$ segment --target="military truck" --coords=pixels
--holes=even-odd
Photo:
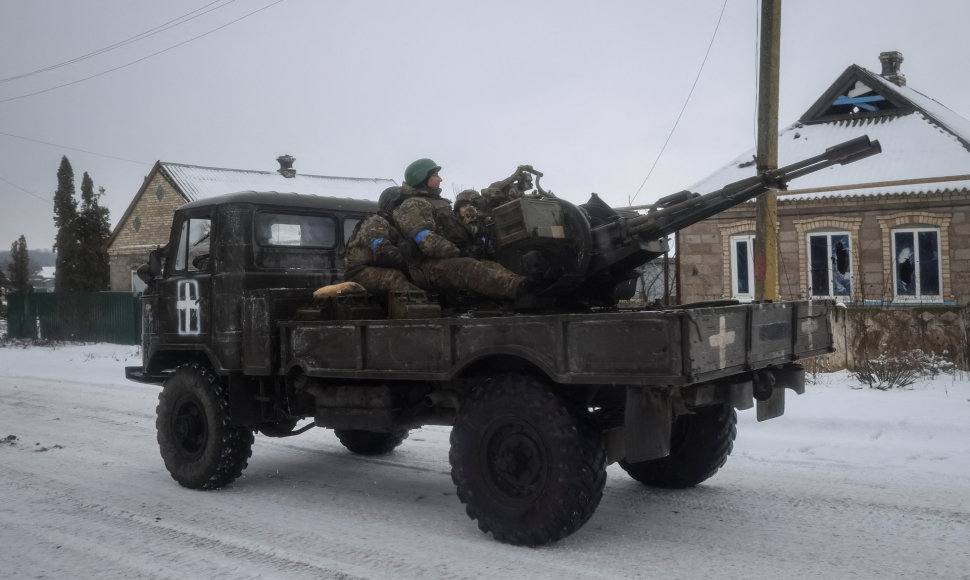
[[[376,209],[374,202],[292,194],[243,192],[186,204],[175,212],[169,244],[152,252],[140,273],[149,285],[143,296],[143,364],[125,369],[129,379],[162,385],[157,408],[157,439],[166,468],[181,486],[198,489],[215,489],[235,481],[247,466],[256,432],[268,437],[293,437],[313,427],[329,428],[350,452],[367,455],[388,454],[405,440],[410,430],[426,425],[451,426],[451,476],[468,515],[500,542],[538,546],[571,535],[591,517],[602,496],[608,465],[616,461],[631,477],[651,487],[684,488],[706,481],[724,465],[736,437],[736,411],[755,407],[759,421],[783,414],[786,389],[804,392],[803,359],[832,352],[831,301],[741,303],[729,301],[671,307],[621,307],[634,286],[635,268],[665,252],[667,234],[808,172],[878,153],[878,143],[863,138],[832,148],[814,158],[701,195],[684,191],[664,199],[645,216],[613,211],[595,197],[579,207],[558,198],[537,184],[542,174],[527,166],[485,190],[492,218],[488,243],[496,260],[539,281],[534,292],[507,304],[459,294],[373,296],[335,292],[324,298],[312,297],[319,288],[341,288],[342,248],[355,224]]]

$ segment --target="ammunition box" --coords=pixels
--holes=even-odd
[[[537,199],[520,198],[495,208],[492,213],[495,240],[499,247],[508,247],[529,240],[538,238],[549,239],[561,239],[565,238],[563,211],[561,206],[557,201]]]

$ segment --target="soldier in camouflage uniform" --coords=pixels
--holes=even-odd
[[[410,274],[417,285],[429,290],[448,288],[471,291],[494,298],[514,298],[522,291],[525,278],[494,262],[477,260],[471,257],[477,239],[453,212],[449,201],[441,197],[439,166],[429,159],[419,159],[408,166],[405,175],[405,184],[401,189],[401,202],[393,213],[394,221],[403,235],[417,244],[420,256],[410,264]]]
[[[468,189],[459,193],[456,197],[453,210],[456,215],[477,240],[485,237],[485,221],[486,213],[483,207],[483,199],[480,193],[473,189]]]
[[[345,263],[345,280],[356,282],[372,293],[386,293],[400,291],[422,291],[410,282],[406,275],[408,268],[405,246],[406,242],[393,224],[391,213],[396,205],[400,195],[400,187],[390,187],[380,195],[378,212],[359,222],[348,240],[344,255]]]

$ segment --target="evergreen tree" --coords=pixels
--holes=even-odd
[[[8,267],[10,274],[10,285],[12,290],[16,292],[26,293],[32,290],[29,280],[30,271],[29,262],[29,256],[25,236],[21,235],[17,241],[12,244],[11,249],[11,263]]]
[[[110,235],[109,210],[100,205],[99,200],[100,194],[95,194],[93,182],[86,171],[82,177],[81,194],[82,201],[76,228],[79,244],[77,262],[78,274],[76,291],[100,291],[107,290],[110,284],[108,255],[106,249],[107,240]]]
[[[54,195],[54,220],[57,231],[54,249],[57,253],[55,279],[55,292],[68,292],[77,291],[77,276],[79,272],[78,256],[79,252],[77,201],[75,197],[74,175],[72,167],[67,157],[63,156],[57,173],[58,185]]]

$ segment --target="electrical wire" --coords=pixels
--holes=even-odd
[[[106,158],[133,163],[140,165],[151,165],[151,162],[146,162],[95,152],[83,149],[49,142],[22,136],[12,134],[0,131],[0,135],[40,144],[46,145],[58,148],[67,149]]]
[[[722,20],[728,0],[724,0],[716,25],[703,60],[686,99],[682,108],[673,126],[647,175],[633,196],[628,200],[628,204],[632,206],[634,201],[652,174],[671,139],[682,117],[691,98],[708,59],[712,47]]]
[[[4,78],[0,78],[0,84],[54,70],[97,56],[168,30],[226,6],[237,0],[216,0],[199,8],[160,25],[123,40],[80,56],[35,70]],[[218,3],[223,2],[220,6],[205,10],[214,4]],[[197,14],[195,13],[206,10]]]
[[[174,49],[209,35],[274,6],[285,0],[277,0],[263,7],[248,13],[223,25],[169,47],[132,61],[83,78],[37,91],[3,99],[0,99],[0,103],[5,103],[42,94],[90,80],[118,70],[123,69]]]
[[[52,206],[53,206],[53,201],[39,196],[20,186],[12,182],[1,176],[0,175],[0,180],[17,189],[37,199],[45,202]]]

